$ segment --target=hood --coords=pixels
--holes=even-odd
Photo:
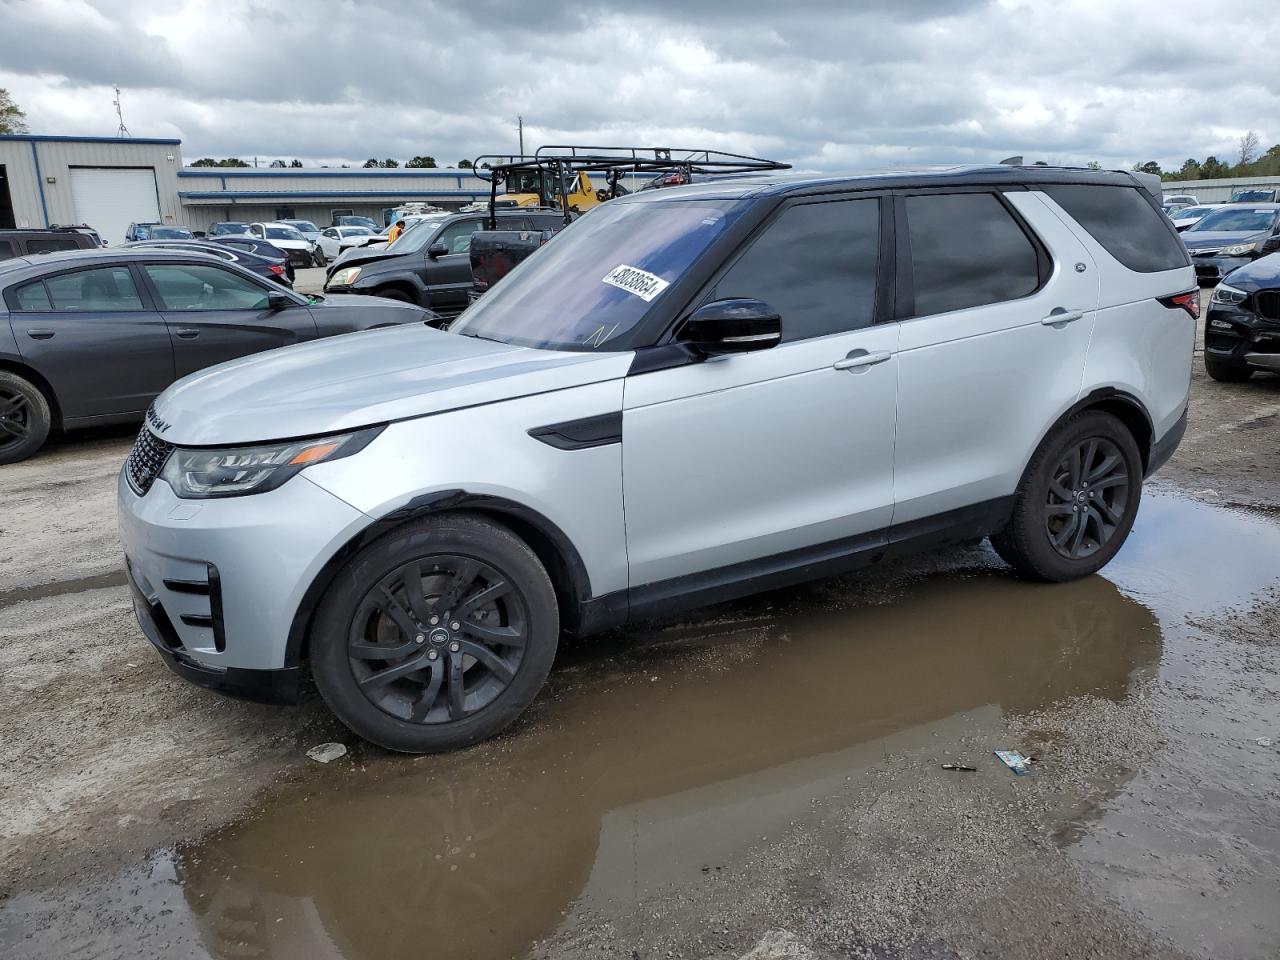
[[[161,436],[178,445],[234,445],[324,434],[624,377],[633,355],[629,352],[604,354],[531,349],[442,332],[419,323],[318,340],[249,356],[190,375],[167,389],[155,402],[156,416],[171,425]]]
[[[1258,259],[1232,271],[1222,279],[1224,283],[1241,290],[1251,293],[1261,289],[1280,289],[1280,253],[1275,253]]]
[[[404,255],[403,253],[388,252],[384,247],[375,248],[361,247],[348,247],[332,265],[336,266],[347,267],[367,264],[378,261]]]
[[[281,249],[293,249],[308,250],[312,244],[306,240],[271,239],[261,240],[263,239],[255,237],[253,239],[266,243]]]
[[[1194,231],[1181,235],[1188,249],[1193,252],[1198,248],[1210,247],[1214,248],[1256,241],[1264,239],[1269,235],[1267,231]]]

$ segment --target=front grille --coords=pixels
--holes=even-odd
[[[1255,310],[1259,316],[1269,320],[1280,321],[1280,290],[1265,290],[1257,292],[1254,296]]]
[[[1221,252],[1221,248],[1202,248],[1189,251],[1193,257],[1209,257],[1216,256]]]
[[[127,476],[131,487],[140,495],[146,495],[174,448],[174,445],[155,436],[144,423],[126,463]]]
[[[312,257],[309,251],[292,249],[288,251],[288,260],[296,267],[306,267],[311,265],[312,261]]]
[[[1216,279],[1219,275],[1219,268],[1215,265],[1209,265],[1195,264],[1195,270],[1197,277],[1209,279]]]

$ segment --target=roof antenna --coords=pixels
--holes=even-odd
[[[129,138],[131,135],[123,119],[120,92],[120,87],[114,85],[115,98],[113,102],[119,120],[119,124],[117,132],[117,137],[122,138]]]
[[[999,162],[1000,165],[1019,166],[1023,166],[1024,159],[1022,155],[1018,155],[1009,157]]]

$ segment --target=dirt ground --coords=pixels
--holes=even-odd
[[[449,757],[396,758],[355,742],[312,697],[295,710],[255,706],[198,691],[167,673],[135,626],[121,578],[113,484],[134,430],[64,437],[31,462],[0,468],[0,949],[4,957],[442,956],[631,957],[1268,957],[1280,948],[1280,376],[1229,386],[1208,381],[1197,358],[1188,433],[1173,460],[1150,484],[1133,540],[1101,578],[1050,589],[1014,582],[984,546],[717,608],[683,622],[636,629],[563,651],[549,689],[512,734]],[[990,755],[998,747],[1037,756],[1031,776],[1015,777]],[[352,751],[326,767],[305,758],[308,747],[336,739]]]

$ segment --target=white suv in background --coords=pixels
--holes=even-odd
[[[420,324],[328,340],[245,358],[180,381],[158,398],[119,480],[121,532],[140,625],[172,669],[201,686],[261,699],[290,700],[305,663],[332,710],[360,736],[398,751],[452,749],[494,734],[515,720],[544,684],[563,630],[579,634],[834,573],[940,543],[986,536],[1020,574],[1052,582],[1087,576],[1109,561],[1131,530],[1145,478],[1169,458],[1184,431],[1199,297],[1188,254],[1154,198],[1129,174],[999,166],[849,178],[733,179],[623,196],[589,212],[525,261],[443,332]]]
[[[250,236],[268,243],[285,253],[294,268],[304,268],[316,265],[320,252],[317,244],[307,239],[298,229],[287,223],[273,221],[252,223],[248,225],[247,232]]]

